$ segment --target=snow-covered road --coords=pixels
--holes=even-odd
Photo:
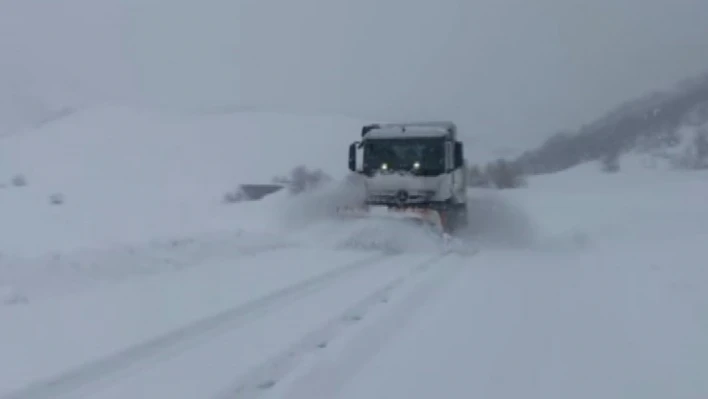
[[[143,310],[124,315],[110,306],[110,292],[88,293],[82,298],[73,298],[85,306],[67,308],[76,311],[74,323],[51,325],[51,319],[23,318],[22,309],[18,307],[15,319],[4,317],[10,327],[0,333],[7,347],[15,351],[16,368],[2,375],[3,387],[22,388],[1,398],[78,397],[122,398],[127,397],[205,397],[206,392],[237,383],[233,390],[257,390],[263,383],[276,382],[290,369],[282,369],[285,361],[293,368],[312,351],[334,339],[354,320],[364,317],[376,305],[384,304],[388,297],[417,278],[420,273],[449,268],[440,255],[373,254],[365,255],[320,251],[316,253],[299,250],[283,249],[248,259],[251,268],[257,264],[268,271],[250,282],[242,280],[237,268],[227,269],[224,264],[213,268],[210,275],[222,282],[218,288],[189,274],[177,277],[170,283],[163,280],[158,294],[144,281],[128,284],[116,292],[116,298],[125,298],[125,289],[137,293],[139,304],[129,308]],[[97,334],[97,340],[103,341],[103,350],[96,351],[97,342],[71,341],[72,336],[87,338],[84,331],[71,331],[106,319],[124,333],[128,325],[135,330],[112,340],[103,334]],[[157,309],[179,313],[181,304],[188,306],[183,317],[172,316],[174,329],[157,334],[138,321],[151,316],[161,318],[153,312]],[[58,349],[63,352],[56,362],[39,366],[37,359]],[[286,269],[297,269],[297,277],[286,283],[282,276]],[[187,321],[187,315],[208,315],[208,317]],[[101,322],[101,329],[111,330],[111,326]],[[60,319],[66,322],[69,315],[61,314]],[[248,293],[249,301],[242,293],[247,287]],[[165,306],[168,299],[178,300]],[[194,306],[204,306],[196,313]],[[254,282],[263,285],[254,289]]]
[[[242,268],[220,263],[157,278],[128,282],[107,292],[90,290],[69,298],[76,302],[44,302],[47,312],[39,319],[36,308],[17,306],[2,316],[3,353],[9,353],[16,366],[2,374],[3,399],[46,398],[262,398],[463,397],[478,395],[486,397],[575,398],[671,397],[698,398],[708,390],[705,365],[708,358],[706,301],[699,290],[707,281],[685,279],[696,274],[676,275],[671,263],[686,264],[695,242],[666,241],[664,256],[634,248],[568,252],[486,250],[473,254],[418,252],[400,254],[335,250],[285,248],[266,251],[247,258],[248,274]],[[111,302],[125,300],[129,291],[135,294],[135,304]],[[102,331],[85,331],[92,326]]]
[[[495,398],[702,398],[708,391],[708,342],[704,335],[708,320],[705,308],[695,307],[698,292],[688,293],[671,285],[668,270],[632,267],[626,262],[632,260],[631,254],[621,260],[585,255],[559,262],[552,256],[521,254],[480,254],[469,267],[464,267],[453,281],[418,309],[416,317],[403,326],[392,339],[382,342],[383,326],[395,326],[400,320],[381,320],[330,352],[296,376],[272,398],[430,398],[437,397],[460,398],[474,397]]]

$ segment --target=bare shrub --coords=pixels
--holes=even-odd
[[[601,160],[601,170],[606,173],[617,173],[620,169],[620,162],[619,164],[620,155],[618,151],[613,151],[606,154]]]
[[[682,170],[698,170],[708,168],[708,126],[701,126],[689,132],[683,138],[679,152],[673,153],[668,152],[662,156],[668,160],[674,168]]]
[[[237,189],[225,193],[222,199],[223,202],[229,204],[234,203],[238,203],[247,200],[246,196],[241,189]]]
[[[490,185],[489,176],[483,172],[480,166],[476,165],[473,165],[468,168],[467,179],[467,187],[489,187]]]
[[[13,186],[18,187],[22,187],[26,186],[27,182],[25,176],[21,174],[18,174],[13,177],[11,182]]]
[[[526,185],[526,181],[522,172],[519,168],[503,159],[500,159],[495,162],[488,164],[485,173],[489,180],[499,189],[519,188]]]
[[[693,150],[694,154],[693,165],[694,169],[704,169],[708,168],[708,127],[705,126],[698,129],[695,134],[693,142]]]
[[[49,201],[51,205],[60,205],[64,203],[65,201],[63,194],[59,193],[55,193],[50,196]]]
[[[292,194],[299,194],[318,187],[322,184],[331,180],[331,177],[319,169],[311,170],[302,164],[292,169],[288,178],[281,176],[273,178],[274,183],[282,184],[288,187],[289,192]]]

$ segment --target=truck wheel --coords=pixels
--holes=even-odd
[[[467,226],[467,209],[465,204],[461,204],[459,205],[455,205],[441,212],[444,222],[444,228],[445,232],[449,233],[453,233]]]

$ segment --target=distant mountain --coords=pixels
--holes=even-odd
[[[708,123],[708,71],[702,75],[681,81],[671,90],[651,93],[621,104],[597,120],[574,131],[565,131],[555,134],[537,148],[523,153],[512,162],[528,174],[540,174],[557,172],[588,161],[612,158],[626,152],[638,150],[645,151],[674,147],[690,136],[685,134],[686,128],[704,126]]]

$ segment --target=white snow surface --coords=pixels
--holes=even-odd
[[[708,173],[643,168],[641,161],[625,158],[620,174],[601,174],[596,164],[586,164],[562,173],[531,178],[527,188],[501,191],[470,190],[473,227],[447,250],[437,236],[400,222],[335,219],[334,208],[357,193],[345,183],[347,143],[357,139],[362,121],[336,117],[257,113],[187,116],[116,107],[87,108],[23,134],[0,138],[0,292],[0,398],[202,398],[257,397],[280,398],[520,398],[705,398],[708,394],[708,278],[705,245],[708,235]],[[300,164],[327,171],[335,180],[314,191],[294,195],[284,190],[257,202],[224,204],[221,196],[241,183],[266,182]],[[60,194],[64,203],[51,204],[53,194]]]

